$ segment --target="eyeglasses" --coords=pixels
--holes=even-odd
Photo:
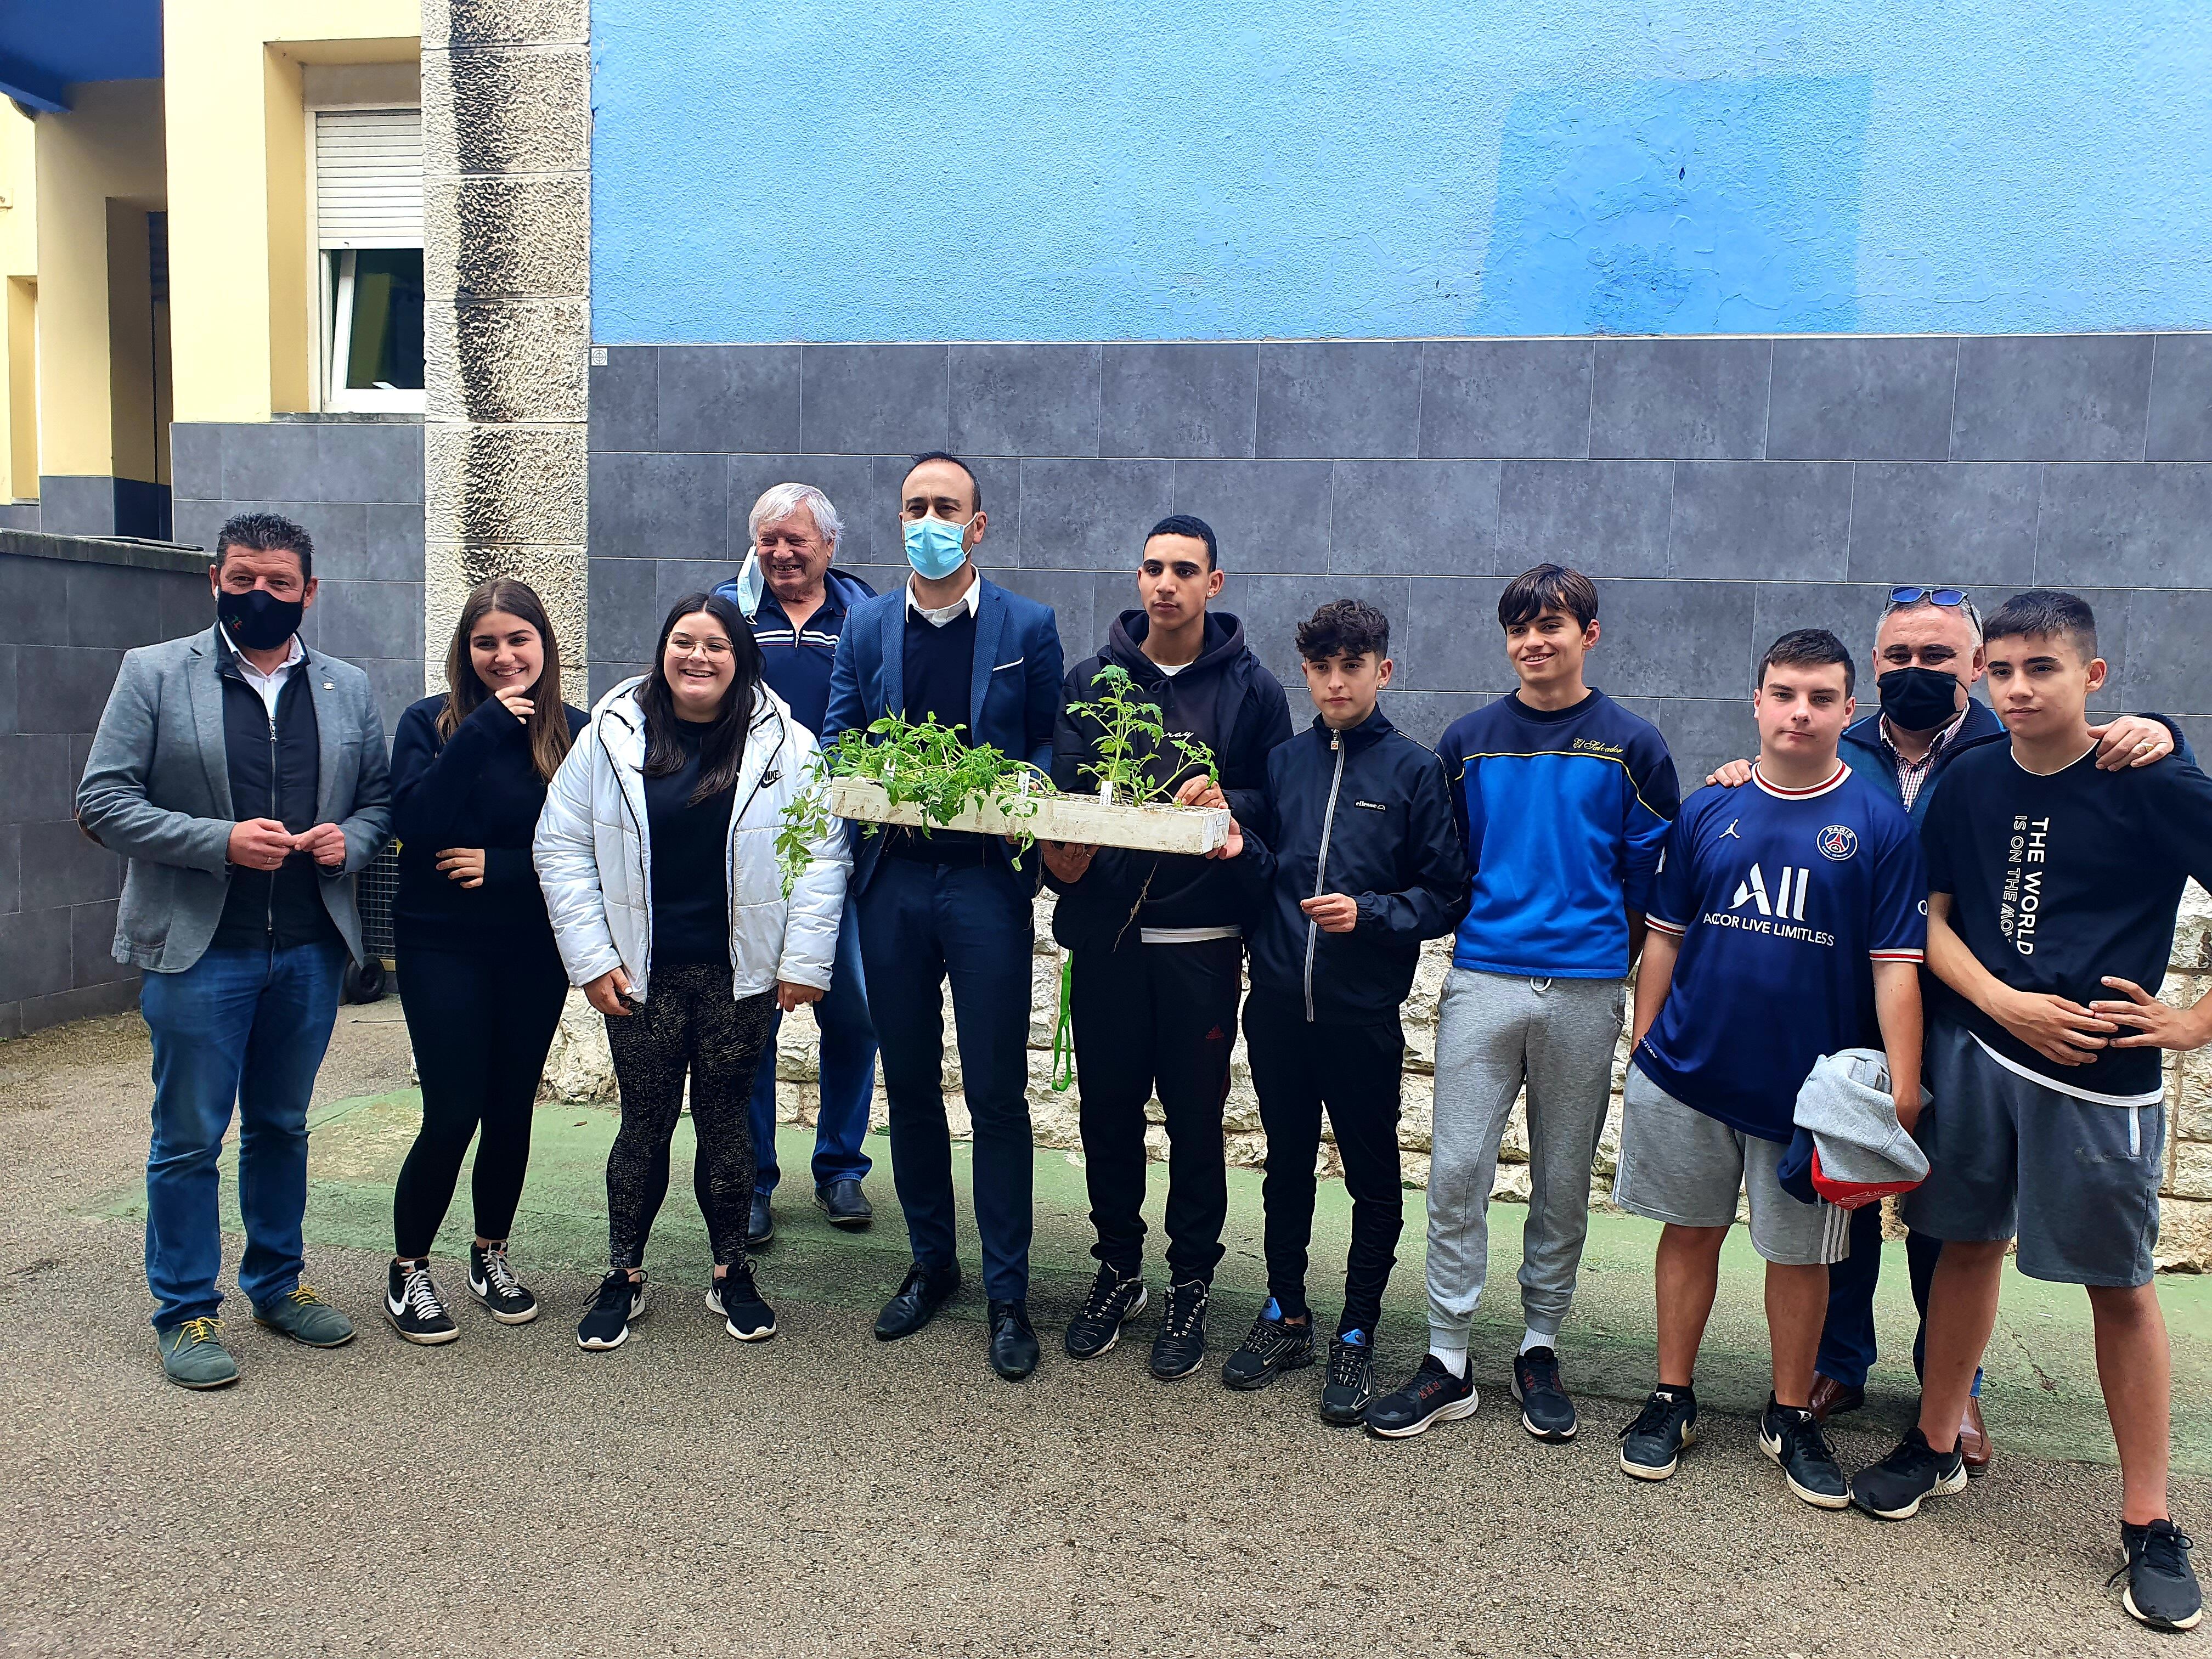
[[[698,639],[682,635],[671,635],[668,643],[669,649],[678,655],[690,655],[701,651],[711,658],[719,658],[731,654],[733,647],[727,639],[720,637]]]

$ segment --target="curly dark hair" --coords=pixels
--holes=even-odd
[[[1310,618],[1297,626],[1296,646],[1303,659],[1318,663],[1340,653],[1351,658],[1371,652],[1379,659],[1388,655],[1389,635],[1389,619],[1376,608],[1358,599],[1339,599],[1322,605]]]

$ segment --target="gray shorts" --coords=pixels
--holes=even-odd
[[[2153,1278],[2166,1131],[2164,1103],[2118,1106],[2081,1099],[2023,1075],[1995,1060],[1962,1024],[1940,1018],[1929,1025],[1924,1063],[1931,1104],[1923,1114],[1917,1137],[1931,1162],[1929,1177],[1903,1200],[1903,1218],[1913,1231],[1942,1240],[1992,1242],[2018,1237],[2017,1266],[2022,1273],[2048,1281],[2112,1287],[2137,1287]]]
[[[1849,1254],[1850,1212],[1825,1202],[1806,1204],[1781,1188],[1776,1172],[1785,1146],[1743,1133],[1667,1094],[1632,1062],[1627,1070],[1613,1202],[1633,1213],[1680,1225],[1720,1228],[1735,1223],[1739,1191],[1747,1196],[1753,1248],[1767,1261],[1789,1266],[1829,1265],[1844,1260]]]

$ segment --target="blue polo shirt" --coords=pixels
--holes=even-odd
[[[753,635],[763,653],[764,678],[789,707],[795,719],[810,732],[818,735],[823,724],[836,646],[850,610],[875,592],[861,579],[832,567],[825,574],[823,603],[796,629],[771,592],[764,592],[752,622]],[[717,586],[716,595],[742,607],[735,579]]]

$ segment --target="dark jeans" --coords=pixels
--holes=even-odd
[[[1146,1224],[1141,1213],[1146,1185],[1146,1107],[1156,1091],[1164,1109],[1170,1143],[1167,1260],[1172,1279],[1209,1281],[1224,1252],[1220,1239],[1227,1207],[1222,1129],[1241,984],[1243,941],[1232,938],[1197,943],[1146,945],[1112,952],[1076,952],[1072,960],[1071,1003],[1080,1100],[1079,1123],[1097,1258],[1126,1278],[1141,1271]]]
[[[841,920],[830,988],[811,1008],[819,1030],[818,1055],[819,1106],[811,1176],[817,1189],[842,1179],[864,1179],[873,1166],[863,1149],[874,1089],[878,1041],[870,1014],[860,947],[857,907],[848,903]],[[781,1181],[775,1140],[776,1041],[782,1015],[771,1014],[768,1041],[757,1072],[750,1102],[750,1125],[756,1156],[755,1190],[772,1194]]]
[[[295,1288],[302,1268],[308,1141],[307,1115],[313,1084],[334,1024],[345,951],[337,942],[319,942],[287,949],[210,947],[189,969],[144,975],[141,1009],[151,1033],[155,1097],[148,1167],[147,1271],[157,1329],[218,1312],[222,1298],[216,1282],[222,1260],[218,1159],[234,1104],[240,1115],[239,1200],[247,1241],[239,1273],[240,1291],[256,1308],[275,1304]]]
[[[1816,1372],[1846,1386],[1862,1388],[1877,1356],[1874,1304],[1881,1264],[1881,1206],[1869,1205],[1853,1212],[1850,1222],[1850,1254],[1846,1260],[1831,1266],[1828,1306],[1816,1364]],[[1919,1319],[1913,1346],[1913,1364],[1917,1376],[1923,1370],[1927,1307],[1930,1284],[1941,1252],[1942,1241],[1909,1231],[1905,1239],[1910,1284]],[[1972,1392],[1980,1394],[1983,1372],[1977,1369]]]
[[[526,1170],[536,1093],[568,986],[558,954],[550,947],[496,957],[409,946],[402,940],[401,1000],[417,1066],[422,1103],[422,1126],[396,1181],[393,1203],[396,1254],[411,1259],[427,1255],[445,1218],[470,1142],[482,1132],[471,1173],[475,1235],[503,1241],[511,1230]]]
[[[606,1170],[612,1267],[641,1268],[646,1243],[670,1182],[670,1145],[685,1101],[685,1077],[690,1075],[690,1106],[697,1143],[696,1158],[708,1169],[703,1187],[694,1176],[717,1266],[744,1264],[753,1177],[748,1103],[751,1080],[776,998],[773,989],[737,1001],[727,963],[662,965],[651,971],[645,1002],[626,1016],[605,1019],[621,1104],[621,1120]]]
[[[1315,1170],[1325,1107],[1352,1202],[1352,1231],[1340,1332],[1375,1330],[1403,1220],[1398,1133],[1404,1046],[1401,1020],[1360,1025],[1309,1024],[1299,999],[1254,989],[1244,1003],[1244,1030],[1260,1113],[1268,1145],[1263,1195],[1268,1289],[1286,1316],[1306,1315],[1305,1279],[1316,1190]]]
[[[942,1088],[943,987],[950,980],[965,1097],[972,1124],[973,1192],[987,1296],[1000,1302],[1026,1298],[1032,1222],[1033,1147],[1026,1091],[1032,927],[1030,893],[1014,873],[998,862],[940,866],[884,855],[859,899],[860,936],[886,1086],[894,1180],[916,1263],[937,1270],[957,1262],[951,1149]]]

